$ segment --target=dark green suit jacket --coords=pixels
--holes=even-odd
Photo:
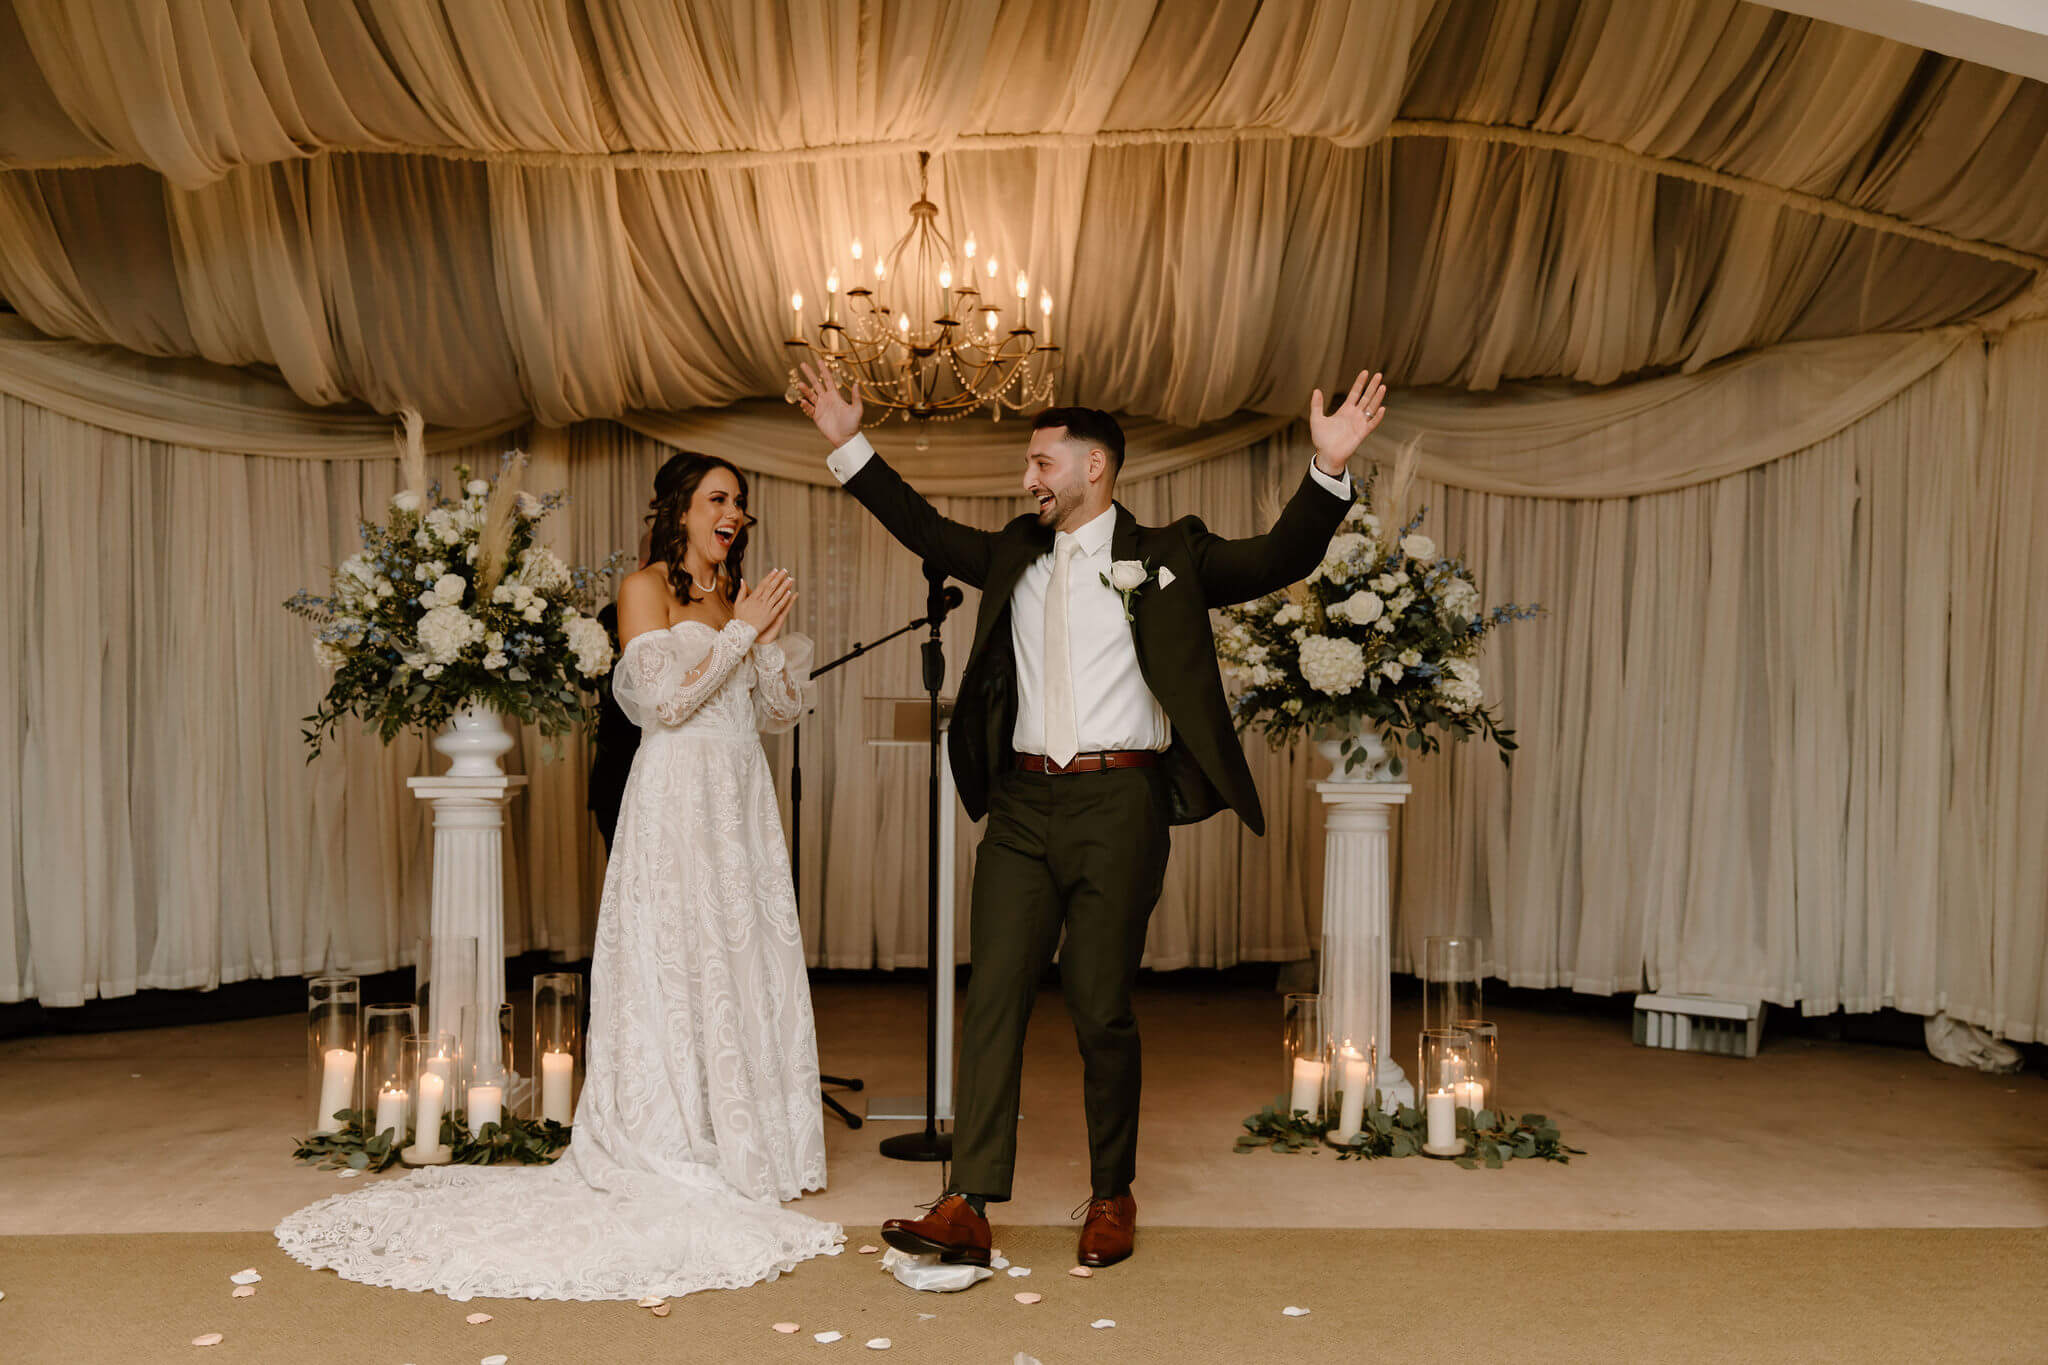
[[[1170,782],[1173,824],[1197,822],[1229,806],[1254,833],[1264,833],[1263,810],[1227,707],[1208,614],[1210,609],[1248,600],[1301,581],[1316,566],[1350,505],[1305,474],[1301,485],[1267,534],[1236,540],[1216,536],[1192,516],[1159,528],[1142,526],[1119,504],[1111,557],[1171,570],[1168,587],[1151,581],[1137,592],[1131,608],[1140,672],[1171,723],[1172,740],[1163,763]],[[949,743],[953,773],[963,804],[973,819],[984,816],[995,775],[1012,763],[1017,689],[1009,616],[1012,590],[1031,561],[1050,550],[1054,534],[1027,513],[994,533],[945,519],[877,455],[845,485],[907,549],[982,592],[969,658],[959,687]]]

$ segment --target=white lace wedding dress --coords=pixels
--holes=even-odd
[[[587,1070],[568,1150],[550,1167],[431,1167],[318,1202],[287,1217],[275,1230],[282,1249],[299,1261],[362,1283],[446,1294],[448,1298],[631,1299],[751,1285],[841,1246],[843,1230],[778,1205],[826,1182],[815,1033],[785,842],[759,731],[787,729],[803,712],[812,648],[801,636],[759,645],[749,625],[687,622],[628,641],[613,678],[616,699],[644,734],[625,791],[601,903],[593,960]]]

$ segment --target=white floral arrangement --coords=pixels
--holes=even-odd
[[[1537,606],[1508,604],[1484,609],[1473,575],[1461,559],[1446,557],[1421,529],[1425,508],[1389,531],[1376,513],[1368,486],[1366,498],[1354,504],[1318,565],[1302,584],[1223,611],[1216,641],[1240,732],[1261,731],[1276,749],[1304,734],[1342,736],[1346,769],[1366,758],[1352,738],[1363,724],[1419,753],[1434,752],[1445,735],[1457,741],[1482,734],[1498,745],[1504,763],[1517,745],[1485,698],[1476,656],[1488,633],[1509,622],[1535,616]],[[1384,507],[1395,508],[1413,473],[1414,453],[1405,452]]]
[[[567,499],[560,491],[537,496],[517,487],[522,458],[508,453],[495,480],[475,478],[466,466],[456,466],[457,494],[445,497],[439,484],[394,494],[384,524],[363,521],[359,528],[363,548],[334,569],[327,595],[299,591],[285,606],[315,624],[314,652],[332,682],[303,735],[315,757],[346,715],[359,717],[387,743],[407,727],[432,732],[465,705],[483,706],[554,736],[589,718],[594,693],[614,660],[610,637],[593,613],[601,591],[624,559],[616,554],[597,570],[570,566],[534,538],[537,525]]]

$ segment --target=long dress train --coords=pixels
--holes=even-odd
[[[826,1182],[815,1033],[787,852],[759,731],[786,729],[803,713],[812,648],[802,636],[760,645],[750,625],[687,622],[628,641],[613,677],[616,698],[644,734],[627,784],[602,898],[593,957],[587,1068],[569,1148],[551,1167],[432,1167],[321,1201],[286,1217],[275,1230],[280,1246],[298,1261],[361,1282],[450,1296],[584,1300],[674,1296],[768,1280],[810,1257],[838,1252],[843,1230],[778,1205]]]

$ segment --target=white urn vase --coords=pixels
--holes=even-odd
[[[458,709],[432,740],[434,749],[451,760],[451,765],[444,776],[457,778],[505,776],[500,760],[516,743],[500,714],[472,701]]]
[[[1335,783],[1387,783],[1402,780],[1396,768],[1398,759],[1377,727],[1361,717],[1348,729],[1327,728],[1318,732],[1315,741],[1316,752],[1332,766],[1324,781]],[[1348,768],[1344,742],[1351,741],[1352,751]]]

